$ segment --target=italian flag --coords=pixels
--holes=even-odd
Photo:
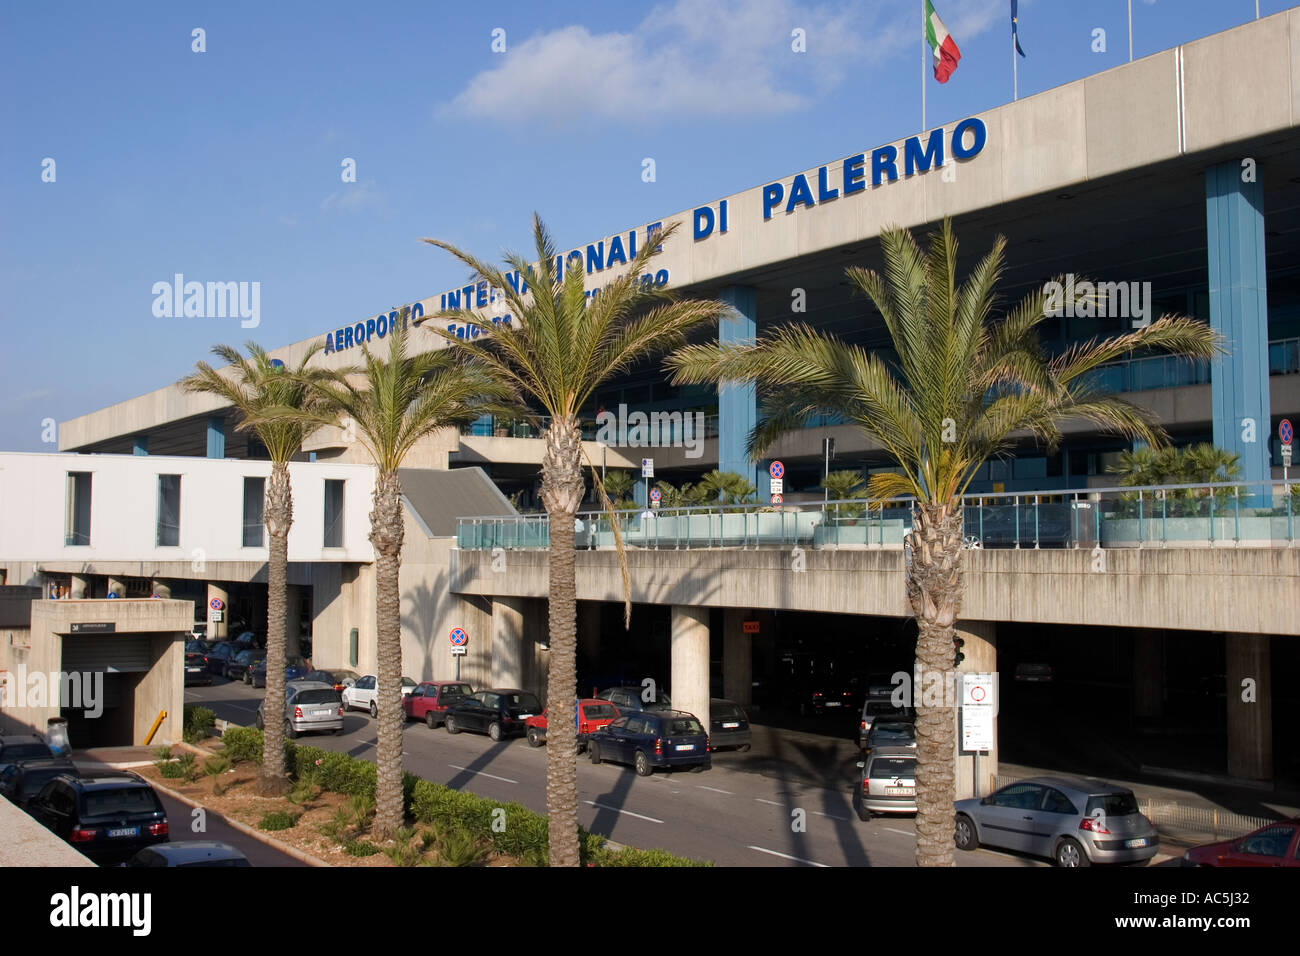
[[[957,67],[961,54],[956,44],[936,12],[930,0],[925,0],[925,26],[926,38],[932,50],[934,75],[938,82],[945,83]]]

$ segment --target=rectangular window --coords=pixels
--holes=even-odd
[[[175,547],[179,545],[180,491],[181,475],[159,475],[156,545],[162,547]]]
[[[65,518],[65,545],[75,545],[88,546],[90,542],[90,519],[92,474],[83,472],[69,472],[67,476],[67,494]]]
[[[242,546],[247,547],[262,547],[264,543],[264,529],[263,514],[265,495],[265,477],[245,477],[243,489],[243,517]]]
[[[344,480],[324,480],[324,547],[343,547]]]

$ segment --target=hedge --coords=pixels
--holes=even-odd
[[[517,803],[502,803],[435,783],[403,772],[404,809],[421,823],[443,826],[459,826],[490,843],[494,851],[513,857],[528,866],[547,866],[549,841],[547,818]],[[295,777],[313,773],[322,789],[350,796],[376,796],[377,765],[340,752],[286,742],[286,761]],[[581,862],[595,866],[674,867],[712,866],[660,850],[625,849],[617,852],[605,846],[603,838],[579,828]],[[233,762],[251,760],[260,762],[262,755],[262,732],[254,728],[229,728],[222,737],[226,752]]]

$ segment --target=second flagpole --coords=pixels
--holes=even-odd
[[[920,6],[922,17],[922,48],[923,52],[921,78],[921,95],[922,117],[921,132],[926,131],[926,71],[928,56],[927,46],[928,26],[926,14],[926,0],[921,0]]]

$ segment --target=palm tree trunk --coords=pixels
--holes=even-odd
[[[962,513],[958,503],[919,504],[911,536],[907,594],[918,628],[913,702],[916,707],[917,771],[916,865],[938,867],[954,865],[955,737],[954,631],[962,600]]]
[[[577,866],[579,862],[577,806],[576,699],[576,590],[574,537],[574,519],[586,488],[581,469],[581,432],[576,418],[554,419],[547,432],[541,495],[549,517],[549,629],[550,657],[547,692],[548,721],[547,790],[549,861],[550,866]]]
[[[400,483],[395,472],[380,472],[374,492],[370,539],[375,550],[377,606],[377,696],[378,721],[376,813],[372,834],[379,840],[391,839],[403,824],[402,757],[402,734],[401,681],[400,563],[404,532]]]
[[[263,739],[263,756],[259,776],[259,789],[264,796],[280,795],[288,789],[288,779],[286,771],[283,703],[285,695],[287,536],[292,523],[292,496],[287,462],[278,461],[273,464],[266,495],[265,523],[268,533],[268,622],[267,639],[266,718]]]

